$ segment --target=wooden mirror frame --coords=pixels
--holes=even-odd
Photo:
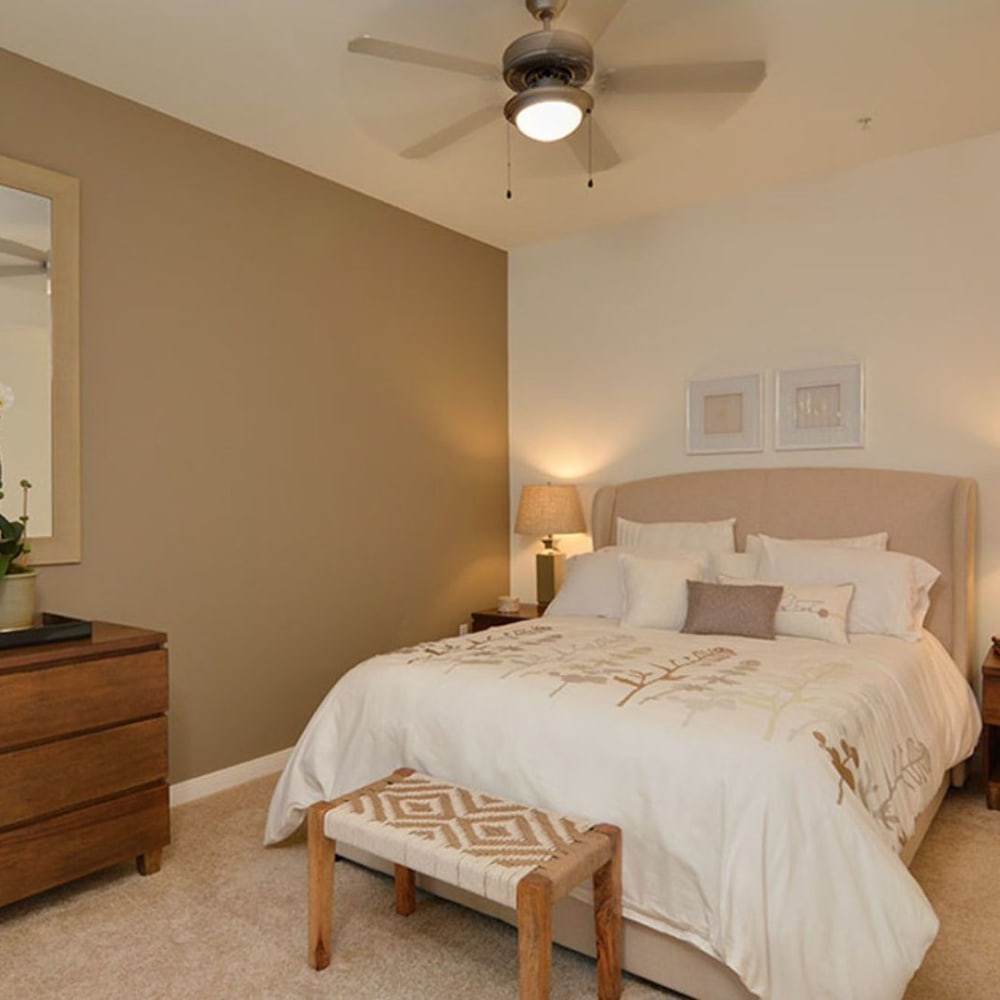
[[[52,248],[50,277],[52,294],[52,536],[31,537],[29,521],[30,563],[34,565],[74,563],[80,561],[82,548],[81,501],[79,342],[79,183],[76,178],[9,158],[0,156],[0,184],[47,198],[51,201]]]

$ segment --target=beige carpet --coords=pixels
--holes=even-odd
[[[906,1000],[996,1000],[1000,995],[1000,811],[987,810],[981,778],[974,777],[964,789],[950,792],[910,869],[919,881],[940,919],[941,929],[924,962],[907,991]]]
[[[332,968],[318,975],[306,964],[305,851],[301,840],[267,851],[259,843],[272,779],[264,779],[174,811],[173,844],[165,853],[163,871],[144,880],[126,865],[0,910],[0,995],[4,1000],[182,998],[332,998],[336,1000],[409,1000],[413,998],[511,998],[517,995],[516,933],[511,927],[424,895],[413,918],[396,916],[391,880],[344,862],[338,863],[335,952]],[[913,868],[943,921],[940,936],[908,993],[907,1000],[986,1000],[997,996],[1000,961],[1000,812],[988,813],[977,788],[950,795]],[[595,975],[592,960],[555,948],[553,1000],[595,996]],[[664,1000],[672,994],[630,977],[624,990],[627,1000]]]

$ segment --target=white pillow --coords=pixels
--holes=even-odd
[[[675,558],[652,558],[626,553],[620,556],[622,566],[625,598],[622,625],[677,630],[683,626],[687,613],[687,583],[689,579],[704,580],[707,574],[707,565],[704,559],[691,555]]]
[[[849,642],[847,631],[848,610],[855,587],[850,583],[833,586],[798,584],[782,584],[783,592],[775,618],[775,634],[819,639],[828,642],[844,644]],[[719,583],[744,586],[759,584],[756,579],[738,578],[720,574]]]
[[[545,610],[543,615],[589,616],[622,619],[625,597],[621,556],[625,550],[616,546],[608,546],[593,552],[574,555],[567,559],[564,581],[555,597]],[[703,575],[707,576],[711,555],[704,551],[665,554],[641,553],[651,560],[674,558],[692,559],[697,562]]]
[[[594,616],[621,619],[624,602],[623,584],[618,550],[614,547],[606,547],[590,553],[575,555],[567,559],[564,582],[555,597],[546,608],[544,615]]]
[[[712,554],[712,565],[719,582],[723,582],[722,577],[727,576],[743,578],[739,582],[754,583],[757,570],[757,555],[749,552],[717,552]]]
[[[668,522],[640,523],[617,517],[616,537],[618,545],[663,552],[674,550],[706,550],[712,552],[735,552],[734,524],[736,518],[707,522]]]
[[[784,541],[796,541],[810,544],[851,548],[858,548],[880,550],[886,550],[888,543],[888,532],[884,531],[866,535],[824,539],[777,539]],[[763,534],[748,534],[746,540],[745,551],[759,561],[763,539],[773,537]]]
[[[763,553],[758,576],[764,580],[786,581],[790,583],[827,584],[853,583],[855,588],[848,615],[848,631],[892,635],[912,641],[919,639],[923,621],[929,607],[929,591],[941,573],[923,559],[901,553],[787,541],[765,537],[761,540]]]

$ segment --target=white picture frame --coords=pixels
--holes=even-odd
[[[703,380],[692,380],[687,383],[686,400],[687,411],[686,428],[686,450],[689,455],[763,451],[763,379],[760,373],[755,374]]]
[[[792,450],[864,447],[865,422],[864,374],[862,363],[858,362],[825,367],[781,370],[777,372],[775,388],[775,450]]]

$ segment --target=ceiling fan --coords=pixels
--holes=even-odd
[[[505,118],[523,135],[540,142],[552,142],[581,135],[577,130],[585,117],[589,117],[588,144],[574,143],[574,153],[595,170],[607,170],[621,159],[605,133],[591,116],[595,103],[605,95],[724,93],[749,93],[758,88],[766,74],[766,64],[760,60],[622,66],[595,71],[593,46],[627,0],[605,0],[591,40],[575,32],[553,28],[553,23],[565,8],[568,0],[525,0],[525,7],[543,27],[515,39],[504,51],[500,67],[476,60],[363,35],[350,40],[347,49],[353,53],[459,73],[488,80],[503,80],[514,93],[502,108]],[[432,155],[497,119],[499,107],[491,106],[477,110],[401,151],[404,158],[422,158]]]
[[[0,238],[0,257],[7,256],[29,261],[25,264],[0,264],[0,277],[8,277],[43,274],[47,272],[49,267],[49,252],[10,239]]]

